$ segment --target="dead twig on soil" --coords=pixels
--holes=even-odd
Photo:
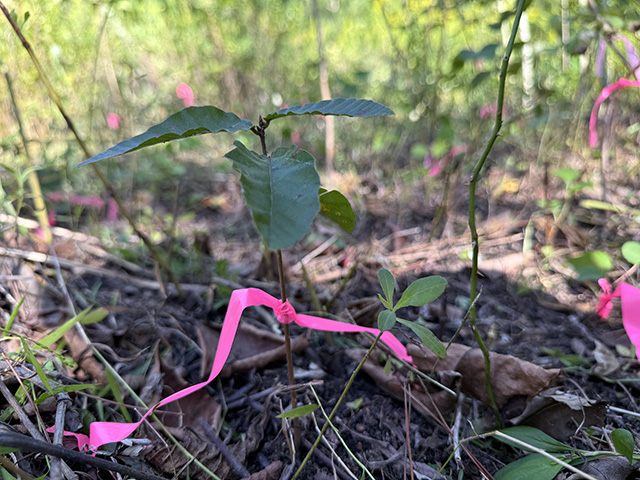
[[[233,472],[242,478],[249,477],[251,474],[239,461],[227,447],[225,443],[220,438],[214,429],[203,419],[199,417],[199,422],[203,429],[207,439],[211,441],[227,461]]]
[[[0,445],[19,449],[20,451],[40,453],[92,466],[99,469],[120,473],[139,480],[167,480],[162,477],[110,461],[72,450],[40,440],[34,439],[18,433],[4,431],[0,433]]]

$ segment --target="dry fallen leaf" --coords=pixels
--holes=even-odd
[[[511,420],[514,425],[526,425],[535,427],[559,441],[566,442],[582,427],[602,426],[605,422],[606,412],[606,402],[591,400],[584,397],[571,394],[556,388],[552,388],[537,395],[527,406],[524,412],[518,417]]]

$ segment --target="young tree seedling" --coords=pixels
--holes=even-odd
[[[328,191],[321,186],[313,155],[294,146],[278,148],[270,154],[267,149],[266,131],[272,121],[289,116],[310,115],[328,115],[358,117],[368,117],[394,114],[391,110],[380,104],[369,100],[340,98],[281,109],[260,118],[256,125],[229,112],[210,106],[185,108],[141,134],[121,142],[105,151],[82,162],[79,166],[118,156],[157,144],[203,134],[224,132],[251,131],[260,138],[261,153],[254,152],[238,141],[234,141],[235,148],[224,156],[232,161],[233,168],[239,172],[244,198],[250,210],[255,226],[268,249],[277,252],[281,297],[282,303],[287,300],[284,274],[282,266],[282,249],[291,247],[308,232],[314,219],[320,212],[350,234],[355,226],[355,215],[347,199],[338,190]],[[284,331],[289,383],[294,384],[293,368],[289,326],[285,324]],[[292,409],[297,405],[295,390],[291,389]],[[296,445],[300,435],[294,423]]]

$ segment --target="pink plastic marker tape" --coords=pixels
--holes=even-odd
[[[597,314],[603,318],[608,318],[612,308],[612,298],[621,298],[623,326],[632,343],[636,348],[636,354],[640,361],[640,289],[626,283],[621,283],[613,292],[610,285],[606,279],[600,279],[598,282],[603,290],[597,309]]]
[[[601,104],[615,91],[622,88],[633,87],[640,87],[640,81],[629,80],[625,78],[621,78],[616,82],[605,87],[603,89],[594,104],[590,118],[589,127],[590,132],[589,141],[589,147],[596,147],[598,142],[597,129],[596,130],[597,123],[598,111]]]
[[[153,411],[159,407],[184,397],[202,388],[216,378],[221,371],[230,353],[242,313],[248,307],[262,305],[273,309],[279,321],[284,324],[296,323],[301,326],[316,330],[336,332],[367,332],[376,336],[381,332],[377,329],[359,326],[303,314],[297,314],[288,301],[283,303],[274,297],[259,289],[253,288],[233,290],[222,328],[211,372],[207,380],[170,395],[155,405],[137,423],[93,422],[90,426],[90,436],[68,432],[64,434],[75,436],[78,441],[78,447],[81,451],[87,447],[94,452],[99,446],[109,443],[122,441],[134,432]],[[409,362],[413,361],[402,344],[391,332],[384,332],[381,337],[382,341],[400,358]]]

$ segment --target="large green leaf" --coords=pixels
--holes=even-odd
[[[309,153],[294,146],[288,148],[280,147],[269,156],[260,155],[247,149],[241,142],[235,141],[236,148],[225,155],[233,162],[233,168],[240,172],[244,198],[250,209],[257,228],[268,248],[275,250],[289,247],[306,234],[320,208],[318,196],[320,181],[315,165],[314,159]]]
[[[347,98],[337,98],[337,99],[308,103],[301,106],[295,106],[279,110],[264,117],[264,120],[268,122],[275,119],[287,116],[312,114],[313,115],[338,115],[354,117],[369,117],[383,115],[392,115],[395,113],[385,106],[370,100]]]
[[[241,119],[233,113],[223,111],[213,106],[206,106],[202,107],[188,107],[172,115],[162,122],[152,127],[145,132],[122,142],[99,154],[92,157],[77,166],[81,166],[134,151],[157,144],[201,134],[225,132],[231,133],[241,130],[249,130],[252,126],[250,121]]]
[[[564,467],[559,464],[540,454],[532,454],[521,458],[507,465],[494,474],[495,480],[553,480],[556,476]]]
[[[569,451],[573,448],[558,441],[536,428],[527,426],[516,426],[502,429],[499,431],[505,434],[527,444],[550,453],[556,453]],[[502,442],[513,446],[517,448],[527,450],[525,446],[521,445],[501,436],[494,437]]]
[[[404,291],[400,299],[394,308],[395,310],[409,306],[422,306],[435,300],[443,293],[447,285],[447,281],[443,277],[437,276],[431,276],[416,280]]]
[[[320,212],[335,223],[346,232],[351,234],[355,225],[356,216],[348,200],[343,194],[336,190],[327,191],[326,189],[320,188],[319,194],[320,208]]]

